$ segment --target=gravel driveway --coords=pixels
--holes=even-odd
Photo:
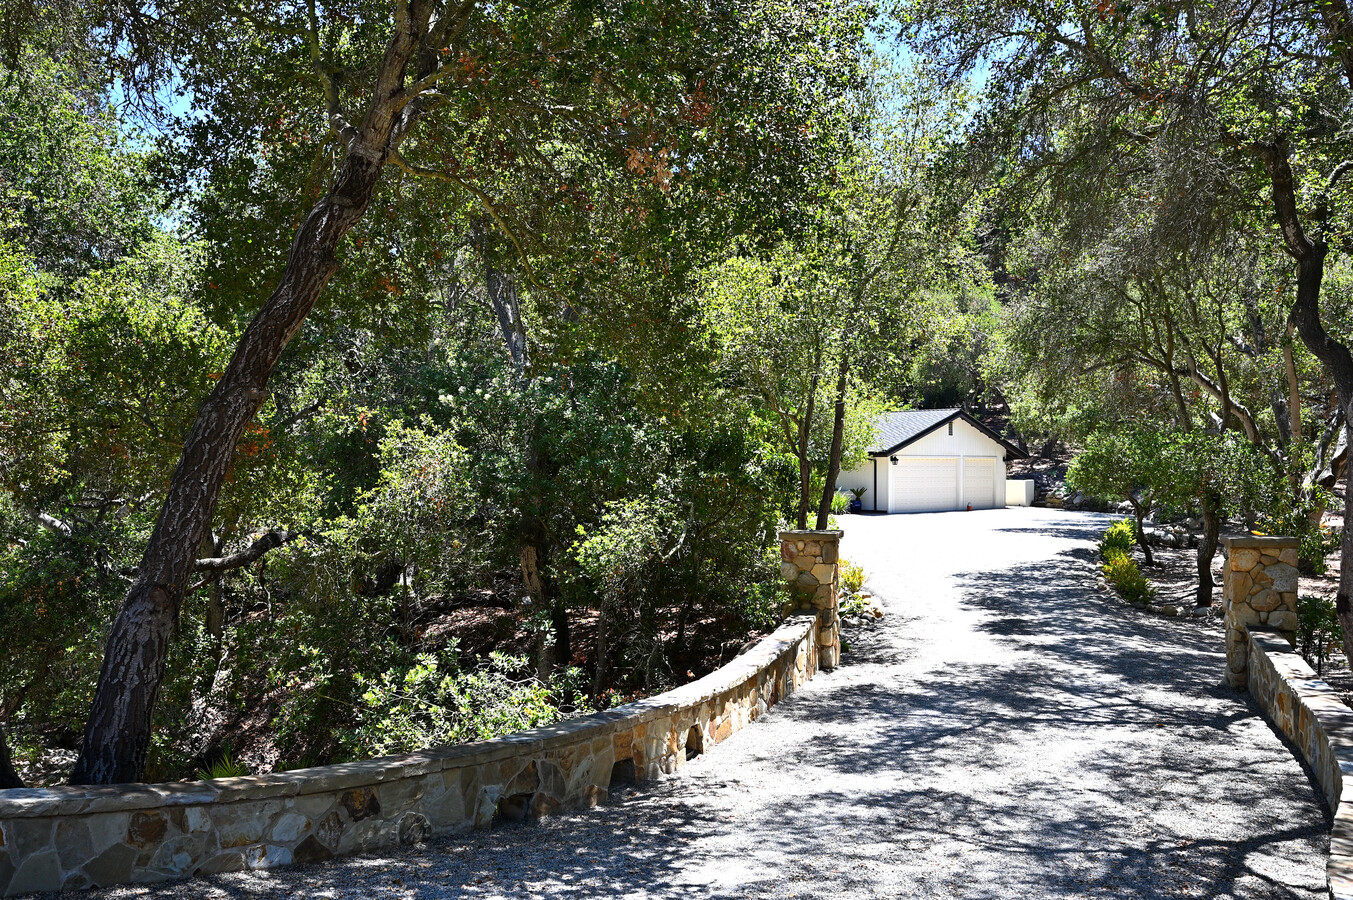
[[[421,850],[335,861],[321,866],[98,892],[84,897],[319,898],[904,898],[1323,898],[1327,823],[1309,777],[1244,697],[1221,688],[1221,635],[1196,624],[1153,619],[1104,598],[1093,589],[1094,542],[1106,518],[1045,510],[1013,510],[886,517],[844,517],[843,554],[864,566],[889,615],[876,627],[849,633],[844,667],[818,677],[756,724],[688,765],[679,776],[628,791],[597,811],[428,845]]]

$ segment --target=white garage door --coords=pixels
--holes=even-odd
[[[890,512],[913,512],[957,509],[958,503],[959,458],[944,458],[902,457],[896,466],[891,466],[893,479],[890,500]]]
[[[965,458],[963,462],[963,497],[966,505],[970,505],[974,509],[986,509],[995,507],[995,458]]]

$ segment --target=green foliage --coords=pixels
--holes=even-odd
[[[564,671],[548,686],[528,675],[525,659],[494,652],[483,667],[468,671],[458,669],[454,643],[437,655],[421,653],[410,665],[388,671],[376,677],[358,677],[361,694],[356,726],[348,740],[348,755],[358,759],[490,738],[562,720],[576,708],[580,675],[576,668]]]
[[[845,515],[849,510],[849,506],[851,499],[851,493],[839,491],[833,495],[831,505],[831,513],[834,515]]]
[[[1293,504],[1286,492],[1280,490],[1270,499],[1268,507],[1257,518],[1257,532],[1271,535],[1299,537],[1300,541],[1299,550],[1299,569],[1305,575],[1324,575],[1327,570],[1327,556],[1339,548],[1341,536],[1337,530],[1320,525],[1314,521],[1318,512],[1334,505],[1337,498],[1317,486],[1309,491],[1306,504]]]
[[[1106,530],[1099,544],[1101,556],[1106,562],[1115,556],[1130,555],[1136,539],[1135,524],[1130,520],[1123,519],[1114,523]]]
[[[1146,603],[1155,596],[1155,589],[1141,572],[1132,554],[1132,548],[1136,541],[1135,522],[1124,519],[1115,522],[1106,530],[1099,543],[1100,554],[1104,562],[1101,569],[1107,581],[1123,598],[1132,603]]]
[[[601,668],[586,639],[541,682],[520,656],[545,650],[558,617],[577,627],[610,616],[608,675],[588,702],[660,689],[717,659],[728,638],[773,625],[783,601],[776,534],[800,484],[787,429],[809,400],[830,411],[838,363],[849,362],[844,466],[863,457],[875,413],[908,389],[910,353],[956,304],[982,318],[990,300],[965,237],[918,214],[929,203],[928,162],[962,119],[963,96],[945,94],[933,73],[914,72],[907,105],[879,101],[885,80],[865,81],[864,8],[852,3],[771,9],[741,0],[728,7],[476,7],[448,56],[458,68],[401,147],[408,160],[455,171],[456,181],[389,176],[343,249],[327,295],[284,354],[234,459],[201,555],[228,556],[275,528],[299,535],[250,566],[194,580],[184,600],[157,708],[152,761],[157,777],[174,778],[255,757],[234,738],[256,740],[287,759],[314,764],[489,735],[556,719],[581,706],[582,668]],[[92,66],[78,77],[38,54],[0,85],[0,363],[0,707],[21,735],[78,735],[107,634],[195,412],[224,369],[237,335],[275,283],[297,222],[333,176],[334,142],[314,68],[295,69],[294,10],[260,3],[249,16],[196,8],[162,23],[176,35],[175,78],[200,104],[155,141],[119,118]],[[361,107],[366,74],[388,38],[388,7],[320,10],[322,54],[346,105]],[[491,277],[512,284],[530,361],[509,361],[500,323],[482,302]],[[534,608],[521,581],[523,535],[537,531],[555,608]],[[811,479],[825,476],[831,416],[805,427]],[[457,614],[468,609],[489,624],[457,644]],[[117,87],[128,92],[158,71],[154,63]],[[897,114],[887,127],[868,127],[879,108]],[[103,51],[135,52],[142,34]]]
[[[1309,664],[1316,669],[1317,674],[1323,674],[1323,666],[1342,645],[1342,630],[1333,598],[1300,596],[1297,603],[1298,626],[1296,638],[1298,649]]]
[[[772,574],[768,579],[753,581],[745,586],[740,593],[733,593],[728,602],[730,619],[749,630],[766,631],[777,625],[781,619],[781,614],[787,599],[787,586]],[[772,559],[762,572],[778,574],[778,551],[774,551]]]
[[[207,780],[247,776],[251,774],[248,767],[237,761],[232,759],[229,753],[224,753],[205,768],[199,770],[196,774],[199,780]]]
[[[1127,553],[1114,551],[1107,555],[1102,570],[1107,580],[1123,598],[1132,603],[1145,603],[1155,597],[1155,589],[1142,574],[1134,558]]]
[[[863,615],[867,609],[865,599],[858,594],[852,593],[844,593],[840,599],[839,608],[839,613],[842,617],[846,617]]]
[[[153,217],[163,205],[149,173],[154,158],[140,149],[146,144],[127,128],[84,73],[76,73],[41,53],[20,55],[18,68],[0,67],[0,183],[0,239],[24,247],[33,257],[35,269],[46,286],[66,283],[113,264],[154,234]]]
[[[841,587],[851,595],[857,594],[862,590],[866,577],[864,570],[859,566],[842,559],[840,563],[839,571]]]
[[[1164,471],[1167,477],[1161,501],[1186,508],[1196,508],[1205,497],[1223,514],[1254,507],[1260,503],[1271,485],[1271,468],[1255,447],[1233,432],[1218,434],[1195,430],[1171,433],[1166,441]]]
[[[839,612],[843,616],[852,616],[863,615],[866,609],[865,599],[861,594],[866,577],[864,570],[859,566],[849,562],[843,558],[839,561],[838,572],[841,595],[839,600],[840,608]]]
[[[1066,476],[1068,485],[1091,496],[1107,499],[1134,499],[1144,511],[1150,511],[1155,505],[1155,498],[1163,491],[1169,475],[1165,449],[1165,436],[1158,432],[1137,428],[1096,432],[1088,437],[1072,462]]]

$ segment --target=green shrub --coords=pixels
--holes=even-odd
[[[1326,557],[1339,547],[1341,536],[1338,530],[1324,527],[1312,521],[1318,510],[1335,507],[1342,502],[1328,491],[1315,486],[1303,502],[1293,504],[1289,496],[1282,494],[1274,500],[1272,509],[1258,518],[1256,531],[1272,535],[1294,536],[1300,539],[1298,569],[1305,575],[1324,575],[1327,571]]]
[[[866,575],[861,567],[841,558],[839,567],[841,587],[850,594],[856,594],[860,592],[866,579]]]
[[[199,780],[206,780],[247,776],[251,774],[246,766],[232,758],[227,751],[218,759],[212,762],[204,769],[198,770],[196,774]]]
[[[1106,578],[1122,597],[1130,602],[1139,603],[1147,602],[1155,596],[1155,590],[1141,573],[1135,560],[1128,554],[1115,549],[1105,553],[1105,563],[1102,568]]]
[[[841,515],[848,512],[851,498],[850,494],[838,491],[833,495],[831,503],[831,513],[835,515]]]
[[[1102,538],[1099,545],[1101,556],[1107,561],[1114,555],[1130,555],[1132,547],[1136,540],[1135,526],[1131,520],[1125,519],[1116,522],[1107,529]]]
[[[1323,664],[1341,644],[1342,634],[1334,600],[1329,598],[1300,596],[1297,603],[1298,627],[1296,636],[1298,649],[1307,662],[1315,668],[1318,674],[1323,675]]]
[[[838,613],[842,617],[861,616],[865,613],[866,609],[865,599],[859,595],[847,593],[842,596],[840,600]]]
[[[376,678],[357,677],[363,688],[356,729],[349,737],[349,756],[359,759],[490,738],[556,722],[574,713],[582,699],[583,677],[577,668],[558,673],[548,686],[531,676],[526,660],[495,651],[490,654],[487,665],[471,670],[459,669],[454,640],[440,657],[421,653],[409,668],[391,670]]]

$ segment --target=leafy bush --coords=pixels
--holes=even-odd
[[[1119,555],[1130,556],[1132,546],[1136,541],[1135,526],[1131,520],[1124,519],[1116,522],[1107,529],[1102,538],[1099,545],[1101,555],[1107,562],[1112,556]]]
[[[762,630],[772,629],[779,621],[780,613],[786,602],[788,594],[787,584],[779,580],[773,580],[753,583],[745,587],[741,594],[731,596],[728,602],[729,611],[735,615],[751,629]],[[779,553],[775,552],[775,560],[779,560]]]
[[[206,780],[247,776],[251,774],[248,768],[243,764],[231,758],[228,752],[223,754],[216,760],[203,769],[198,770],[196,774],[199,780]]]
[[[1107,580],[1123,598],[1132,603],[1146,603],[1155,596],[1155,590],[1141,573],[1135,560],[1129,554],[1114,549],[1105,554],[1105,562],[1102,569]]]
[[[1327,570],[1326,556],[1339,547],[1341,535],[1336,529],[1326,528],[1312,522],[1312,512],[1334,506],[1337,501],[1329,492],[1314,487],[1307,502],[1295,506],[1287,494],[1280,494],[1270,512],[1258,518],[1258,530],[1267,534],[1299,537],[1299,570],[1306,575],[1324,575]]]
[[[357,676],[365,689],[358,714],[359,722],[349,741],[352,758],[365,758],[435,746],[487,739],[558,721],[570,715],[580,696],[581,672],[572,668],[558,674],[548,686],[528,674],[526,659],[497,652],[491,652],[488,665],[473,671],[458,670],[454,642],[440,657],[421,653],[411,667],[389,671],[371,680]]]
[[[842,558],[839,562],[838,570],[841,593],[839,604],[839,614],[843,616],[863,615],[866,608],[864,599],[860,594],[867,576],[862,568]]]
[[[1302,596],[1297,601],[1298,627],[1296,636],[1298,649],[1307,662],[1315,668],[1318,674],[1323,674],[1323,664],[1341,644],[1342,633],[1334,601],[1330,598]]]
[[[838,491],[833,496],[831,503],[831,513],[835,515],[842,515],[848,512],[851,499],[851,495],[849,493]]]
[[[866,606],[864,598],[857,594],[843,594],[840,600],[838,614],[843,617],[860,616],[864,614],[866,610]]]
[[[843,589],[850,594],[858,594],[862,588],[867,576],[862,568],[842,558],[839,565],[840,576],[840,582]]]

